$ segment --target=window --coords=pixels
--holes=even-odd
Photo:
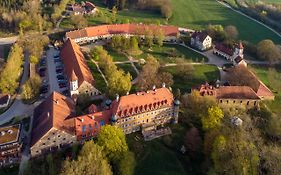
[[[95,122],[95,127],[97,130],[98,127],[97,122]]]
[[[249,105],[250,101],[247,101],[247,105]]]
[[[57,136],[60,137],[60,135]]]
[[[89,130],[92,131],[93,129],[91,124],[89,124]]]
[[[106,125],[105,124],[104,120],[101,120],[100,122],[100,126]]]
[[[86,125],[82,125],[82,132],[86,132]]]

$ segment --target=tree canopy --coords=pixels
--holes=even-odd
[[[85,175],[112,175],[111,168],[107,161],[107,159],[105,158],[101,147],[97,145],[92,141],[87,141],[83,146],[80,152],[79,153],[77,160],[70,160],[68,159],[64,161],[63,167],[61,172],[60,175],[78,175],[76,174]]]
[[[223,118],[224,114],[222,110],[217,106],[213,106],[209,108],[208,109],[208,115],[203,116],[202,119],[202,123],[203,129],[208,130],[208,129],[212,129],[218,127],[222,126],[221,125],[221,119]]]

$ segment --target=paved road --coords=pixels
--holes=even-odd
[[[17,94],[15,98],[14,102],[7,111],[0,115],[0,125],[5,123],[9,121],[16,116],[23,117],[30,115],[32,115],[34,109],[37,104],[38,106],[38,103],[36,103],[32,105],[27,105],[23,103],[22,102],[20,95],[21,94]],[[26,54],[25,58],[24,67],[22,78],[20,84],[20,86],[23,85],[28,78],[28,74],[29,66],[28,57]]]
[[[12,36],[14,37],[0,38],[0,45],[4,45],[11,44],[15,43],[18,38],[18,36]]]

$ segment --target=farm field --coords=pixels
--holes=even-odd
[[[236,13],[221,5],[214,0],[172,0],[173,4],[173,16],[169,22],[174,25],[179,25],[185,27],[197,29],[203,29],[206,25],[211,24],[220,24],[224,26],[228,25],[232,25],[236,26],[239,31],[239,38],[243,40],[247,40],[256,43],[264,39],[270,39],[277,43],[281,43],[281,38],[266,28],[259,24],[241,15]]]

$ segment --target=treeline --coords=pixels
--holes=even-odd
[[[128,92],[130,91],[132,85],[131,84],[132,77],[131,77],[130,73],[126,73],[122,70],[119,70],[115,64],[114,65],[113,58],[107,53],[108,52],[102,48],[104,47],[96,46],[92,51],[92,58],[97,61],[98,61],[100,67],[103,71],[108,82],[107,92],[109,96],[109,97],[113,98],[117,95],[116,94],[120,95],[124,95]]]
[[[14,46],[12,47],[8,57],[7,62],[4,67],[0,74],[0,87],[1,93],[14,94],[16,91],[19,85],[20,78],[22,74],[23,68],[22,69],[24,55],[23,54],[23,49],[18,44],[14,44]]]
[[[172,10],[173,12],[172,5],[172,4],[170,0],[127,0],[105,0],[104,2],[108,8],[109,7],[111,10],[113,7],[117,7],[119,11],[120,10],[124,9],[127,6],[132,6],[137,9],[142,10],[150,10],[159,12],[164,18],[169,19],[172,15]]]

